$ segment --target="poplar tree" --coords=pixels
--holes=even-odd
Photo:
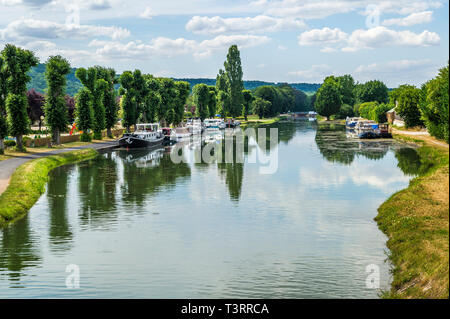
[[[76,107],[75,111],[77,119],[77,128],[83,131],[82,136],[81,134],[80,140],[86,142],[91,140],[91,136],[88,132],[92,127],[93,116],[92,111],[93,113],[92,106],[92,99],[91,92],[85,87],[80,89],[77,95],[76,102]]]
[[[194,86],[193,91],[194,100],[196,103],[197,107],[196,112],[197,110],[197,116],[200,117],[201,121],[203,121],[208,115],[209,90],[207,85],[202,83],[203,84],[198,84]]]
[[[165,126],[169,111],[173,108],[174,101],[176,98],[176,90],[174,81],[172,79],[164,78],[159,79],[160,85],[160,90],[161,102],[157,110],[158,119],[163,127]]]
[[[236,45],[232,45],[228,50],[227,59],[224,64],[225,70],[229,84],[229,88],[230,108],[230,114],[232,117],[236,117],[240,115],[242,110],[243,98],[242,91],[244,90],[243,77],[243,73],[241,64],[240,53]]]
[[[174,112],[173,125],[177,125],[183,121],[185,107],[186,101],[189,96],[190,92],[190,85],[188,82],[184,81],[176,81],[175,84],[176,92],[176,96],[174,106]]]
[[[116,92],[114,86],[116,83],[116,71],[112,68],[105,68],[97,66],[97,77],[104,80],[107,84],[103,87],[104,91],[102,97],[102,102],[104,107],[105,113],[105,126],[107,130],[107,136],[112,139],[112,129],[117,121],[118,108],[118,104],[116,100]]]
[[[148,90],[148,92],[145,98],[144,105],[143,115],[142,117],[145,122],[151,123],[155,122],[156,113],[160,105],[161,101],[161,97],[159,93],[160,89],[160,84],[158,80],[151,75],[146,75],[146,83]]]
[[[94,132],[94,139],[102,139],[102,131],[105,127],[105,109],[103,103],[103,95],[108,85],[106,81],[98,77],[98,67],[91,67],[87,69],[82,68],[78,68],[76,72],[76,76],[84,86],[86,88],[90,91],[91,102],[93,113],[92,129]]]
[[[48,89],[46,101],[44,106],[45,120],[52,133],[53,142],[58,145],[60,144],[60,133],[67,130],[68,118],[65,96],[66,80],[66,76],[70,71],[70,66],[69,61],[58,55],[49,57],[46,63],[46,67],[45,76]]]
[[[135,90],[133,86],[134,83],[133,74],[131,71],[124,71],[121,75],[119,80],[121,87],[119,93],[122,97],[121,101],[121,105],[123,113],[122,125],[125,127],[127,132],[130,132],[130,127],[136,124],[137,116],[138,112],[137,111],[137,106],[135,98]]]
[[[215,117],[216,113],[217,105],[216,91],[216,87],[214,86],[208,86],[209,92],[209,96],[208,109],[209,117]]]
[[[6,99],[7,120],[9,133],[16,137],[16,148],[22,151],[24,150],[23,143],[23,135],[28,133],[29,129],[29,120],[27,112],[27,106],[28,102],[26,94],[27,90],[26,85],[31,78],[27,74],[31,67],[36,66],[39,61],[31,51],[22,49],[7,43],[1,53],[3,60],[3,69],[6,73],[6,84],[8,92]]]
[[[6,112],[5,105],[7,93],[6,72],[3,67],[4,65],[3,59],[1,55],[0,56],[0,155],[4,153],[4,144],[3,139],[7,136],[8,130],[7,131]]]
[[[242,91],[244,103],[243,104],[242,115],[243,115],[245,120],[247,121],[247,118],[250,111],[251,104],[253,100],[253,98],[252,94],[250,90],[244,90]]]

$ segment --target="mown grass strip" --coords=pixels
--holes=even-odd
[[[390,251],[389,258],[393,265],[393,280],[390,291],[383,294],[383,298],[449,298],[449,153],[446,149],[424,145],[417,149],[422,162],[430,168],[425,173],[411,180],[408,188],[396,193],[380,206],[378,210],[378,215],[375,219],[379,227],[389,238],[387,245]],[[403,138],[410,141],[415,139]]]
[[[59,166],[93,158],[97,156],[98,152],[93,149],[83,149],[36,159],[25,163],[17,168],[11,177],[10,183],[7,189],[0,196],[0,226],[3,226],[24,216],[44,192],[46,183],[48,179],[48,173],[53,169]]]

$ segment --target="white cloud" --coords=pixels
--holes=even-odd
[[[156,15],[151,8],[147,6],[144,11],[140,15],[140,17],[146,19],[150,19],[155,16],[156,16]]]
[[[402,18],[396,18],[384,20],[382,24],[386,26],[396,25],[401,26],[410,26],[418,24],[427,23],[431,21],[432,19],[432,11],[423,11],[425,12],[413,13],[411,14],[406,17]]]
[[[329,45],[335,44],[346,52],[352,52],[364,49],[370,49],[397,46],[425,46],[438,45],[441,39],[437,33],[426,30],[421,33],[415,33],[408,30],[402,31],[397,31],[389,29],[383,26],[379,26],[371,29],[360,29],[353,31],[350,35],[337,28],[333,29],[326,27],[322,29],[315,29],[303,32],[298,38],[299,45],[303,46],[308,45],[327,45],[320,51],[325,52],[331,52],[337,48]]]
[[[341,50],[346,51],[356,51],[362,49],[370,49],[394,46],[412,46],[416,47],[425,46],[438,45],[440,42],[439,34],[426,30],[419,34],[408,30],[400,31],[391,30],[385,27],[378,27],[366,30],[356,30],[349,36],[346,47]]]
[[[233,33],[239,33],[246,32],[250,33],[267,32],[274,32],[289,29],[303,29],[306,25],[302,20],[292,19],[283,19],[271,17],[269,16],[260,15],[253,17],[231,18],[223,18],[218,16],[210,17],[193,16],[186,25],[186,30],[190,31],[197,34],[210,34]]]
[[[287,50],[287,48],[286,47],[282,45],[278,45],[277,48],[278,50],[283,51]]]
[[[177,55],[192,54],[196,57],[205,57],[210,55],[215,51],[226,49],[231,45],[236,44],[241,48],[252,47],[266,43],[270,40],[267,36],[244,35],[234,35],[228,36],[222,35],[208,40],[204,40],[200,42],[182,38],[172,39],[164,37],[159,37],[152,40],[148,44],[137,41],[131,41],[125,44],[118,42],[92,40],[89,46],[98,48],[96,52],[99,56],[110,58],[129,59],[139,58],[146,59],[150,56],[155,55],[166,57],[172,57]]]
[[[341,42],[346,39],[348,35],[344,32],[337,28],[331,29],[327,27],[322,28],[324,29],[315,29],[303,32],[298,38],[299,45],[311,45],[336,43]]]
[[[43,20],[25,19],[21,19],[9,23],[4,29],[0,29],[0,39],[7,40],[14,40],[14,41],[32,38],[41,39],[72,38],[107,37],[114,39],[124,38],[129,36],[130,32],[126,29],[119,27],[112,27],[88,25],[69,25]]]
[[[334,74],[333,69],[329,65],[323,64],[318,65],[312,65],[310,68],[296,71],[292,71],[288,73],[291,77],[293,77],[295,81],[304,82],[310,82],[321,83],[324,79],[326,77]]]

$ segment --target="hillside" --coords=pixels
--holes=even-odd
[[[37,66],[32,68],[28,74],[31,76],[31,81],[27,84],[28,89],[33,88],[40,93],[44,93],[46,89],[46,83],[44,75],[45,71],[45,64],[40,64]],[[75,76],[76,68],[72,68],[67,77],[67,93],[72,96],[74,96],[82,86],[79,80]],[[290,86],[294,88],[310,94],[315,93],[320,86],[320,84],[298,83],[289,83]],[[174,78],[175,81],[186,81],[190,83],[191,88],[197,84],[202,83],[209,85],[215,85],[215,79],[199,78]],[[279,83],[250,80],[248,81],[244,81],[244,88],[251,90],[263,85],[278,85]]]

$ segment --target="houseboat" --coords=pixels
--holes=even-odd
[[[148,124],[136,124],[136,128],[135,132],[131,133],[125,133],[119,140],[119,146],[128,148],[149,147],[161,146],[164,140],[164,135],[159,129],[159,123],[150,123]]]

